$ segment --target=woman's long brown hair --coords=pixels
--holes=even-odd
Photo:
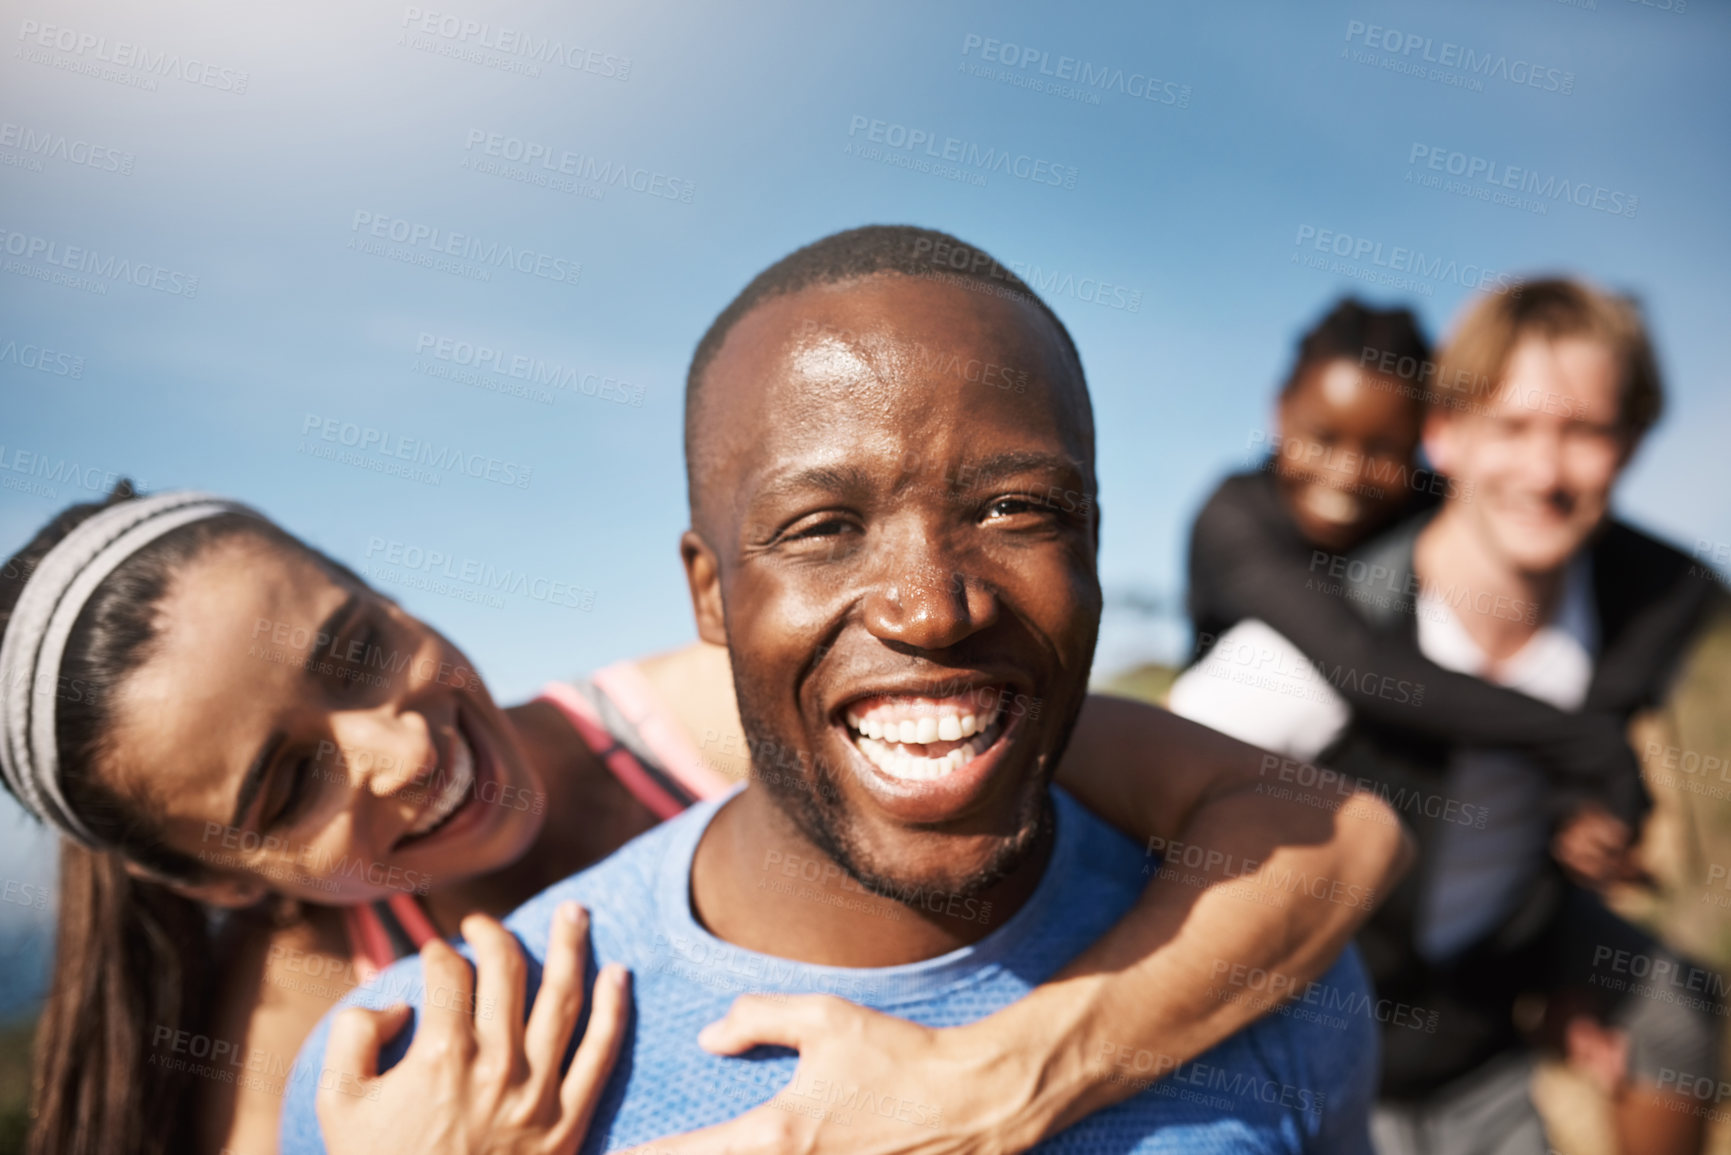
[[[178,1032],[202,1030],[201,995],[205,994],[209,936],[205,909],[162,885],[133,878],[115,853],[92,851],[63,838],[60,860],[58,925],[53,983],[37,1027],[28,1155],[166,1155],[193,1149],[191,1104],[195,1076],[172,1065],[188,1048],[174,1046]]]
[[[175,529],[132,557],[103,581],[76,621],[57,678],[56,725],[61,793],[106,849],[94,851],[62,838],[54,973],[35,1037],[29,1155],[170,1155],[195,1147],[193,1105],[211,1080],[240,1072],[217,1059],[200,1064],[215,1049],[204,1032],[217,968],[213,913],[165,884],[171,880],[196,880],[204,874],[198,862],[167,847],[156,834],[148,799],[121,797],[98,768],[124,767],[124,752],[109,748],[110,702],[119,686],[147,657],[157,626],[156,610],[175,573],[216,540],[244,533],[295,545],[294,539],[260,519],[226,514]],[[100,508],[136,496],[124,480],[104,502],[75,505],[62,512],[0,570],[0,633],[6,627],[29,575],[54,545]]]

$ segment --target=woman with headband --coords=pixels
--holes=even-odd
[[[693,756],[696,733],[723,734],[720,750],[741,750],[724,662],[697,648],[501,710],[459,649],[346,570],[242,505],[192,492],[135,498],[125,483],[105,502],[66,509],[0,572],[0,770],[19,803],[62,835],[57,969],[37,1034],[30,1151],[71,1155],[274,1149],[276,1104],[299,1043],[334,999],[394,955],[462,930],[486,968],[512,965],[516,945],[491,921],[728,780]],[[955,1091],[944,1121],[959,1150],[1006,1150],[1003,1134],[1045,1134],[1139,1089],[1136,1079],[1104,1079],[1088,1041],[1109,1025],[1113,1040],[1188,1060],[1270,1008],[1268,1001],[1210,991],[1217,957],[1281,975],[1292,992],[1320,974],[1370,911],[1297,890],[1278,908],[1207,883],[1252,870],[1245,859],[1379,894],[1402,869],[1406,846],[1389,810],[1370,796],[1349,796],[1338,811],[1276,802],[1257,792],[1260,753],[1140,704],[1091,699],[1058,777],[1079,799],[1177,862],[1203,847],[1213,872],[1157,872],[1141,905],[1053,983],[999,1014],[957,1030],[978,1069],[941,1066],[927,1053],[890,1056],[904,1073],[926,1064]],[[537,1073],[535,1110],[488,1112],[523,1098],[427,1096],[421,1113],[452,1112],[502,1150],[575,1151],[621,1015],[618,985],[598,984],[597,1006],[570,1077]],[[514,1018],[505,1036],[517,1055],[563,1055],[578,1009],[535,1007],[526,1040]],[[1047,1076],[1040,1101],[1006,1107],[999,1088],[1006,1055]],[[850,1143],[897,1152],[919,1140],[891,1121],[850,1127]],[[855,1062],[840,1040],[802,1052],[801,1062],[843,1078]],[[471,1052],[446,1058],[447,1088],[486,1081]],[[568,928],[564,957],[580,971],[580,921]],[[332,1072],[369,1097],[379,1084]],[[475,1014],[475,1035],[494,1030],[487,1014]]]

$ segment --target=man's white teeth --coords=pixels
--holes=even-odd
[[[958,741],[979,732],[990,720],[983,722],[978,715],[931,717],[910,720],[884,722],[877,719],[865,719],[855,713],[849,713],[847,719],[849,727],[865,737],[891,742],[926,744],[935,741]]]
[[[454,738],[450,763],[445,774],[445,783],[438,796],[426,809],[408,833],[412,837],[422,835],[435,828],[462,805],[475,781],[475,768],[473,751],[459,729]]]
[[[922,781],[943,778],[969,763],[990,744],[995,735],[981,734],[974,739],[940,757],[923,757],[892,748],[887,742],[865,736],[856,737],[855,743],[865,757],[887,776],[905,781]]]
[[[890,743],[915,744],[959,741],[985,730],[993,723],[1001,709],[1001,702],[988,709],[980,709],[973,704],[979,700],[970,696],[967,707],[950,702],[877,703],[865,711],[849,711],[846,717],[850,729],[865,737]]]
[[[995,742],[1000,731],[1001,699],[983,710],[978,692],[946,699],[879,698],[862,710],[849,710],[846,719],[858,748],[884,775],[904,781],[922,781],[943,778],[964,766]],[[920,749],[934,746],[947,747],[941,754]]]

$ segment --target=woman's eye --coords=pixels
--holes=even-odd
[[[287,770],[279,773],[278,778],[282,785],[277,792],[281,800],[275,801],[264,824],[267,830],[275,830],[290,825],[300,813],[311,790],[312,770],[312,758],[303,755]]]
[[[361,686],[370,659],[376,662],[377,656],[376,652],[382,644],[383,636],[375,624],[368,623],[337,649],[338,661],[333,663],[332,675],[339,691],[352,692]]]

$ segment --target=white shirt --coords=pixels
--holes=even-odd
[[[1451,756],[1444,788],[1447,797],[1484,816],[1484,827],[1446,823],[1436,848],[1427,889],[1420,899],[1417,934],[1419,950],[1433,960],[1446,958],[1469,946],[1510,912],[1544,860],[1547,842],[1546,777],[1529,758],[1506,749],[1460,748]],[[1204,660],[1184,672],[1173,685],[1168,703],[1174,712],[1266,749],[1308,762],[1333,743],[1351,719],[1350,706],[1293,644],[1261,620],[1247,619],[1225,632]],[[1589,558],[1583,554],[1569,564],[1559,607],[1516,654],[1495,669],[1450,606],[1454,591],[1424,587],[1417,601],[1417,641],[1421,653],[1439,666],[1494,681],[1566,710],[1580,709],[1590,684],[1598,643]]]

